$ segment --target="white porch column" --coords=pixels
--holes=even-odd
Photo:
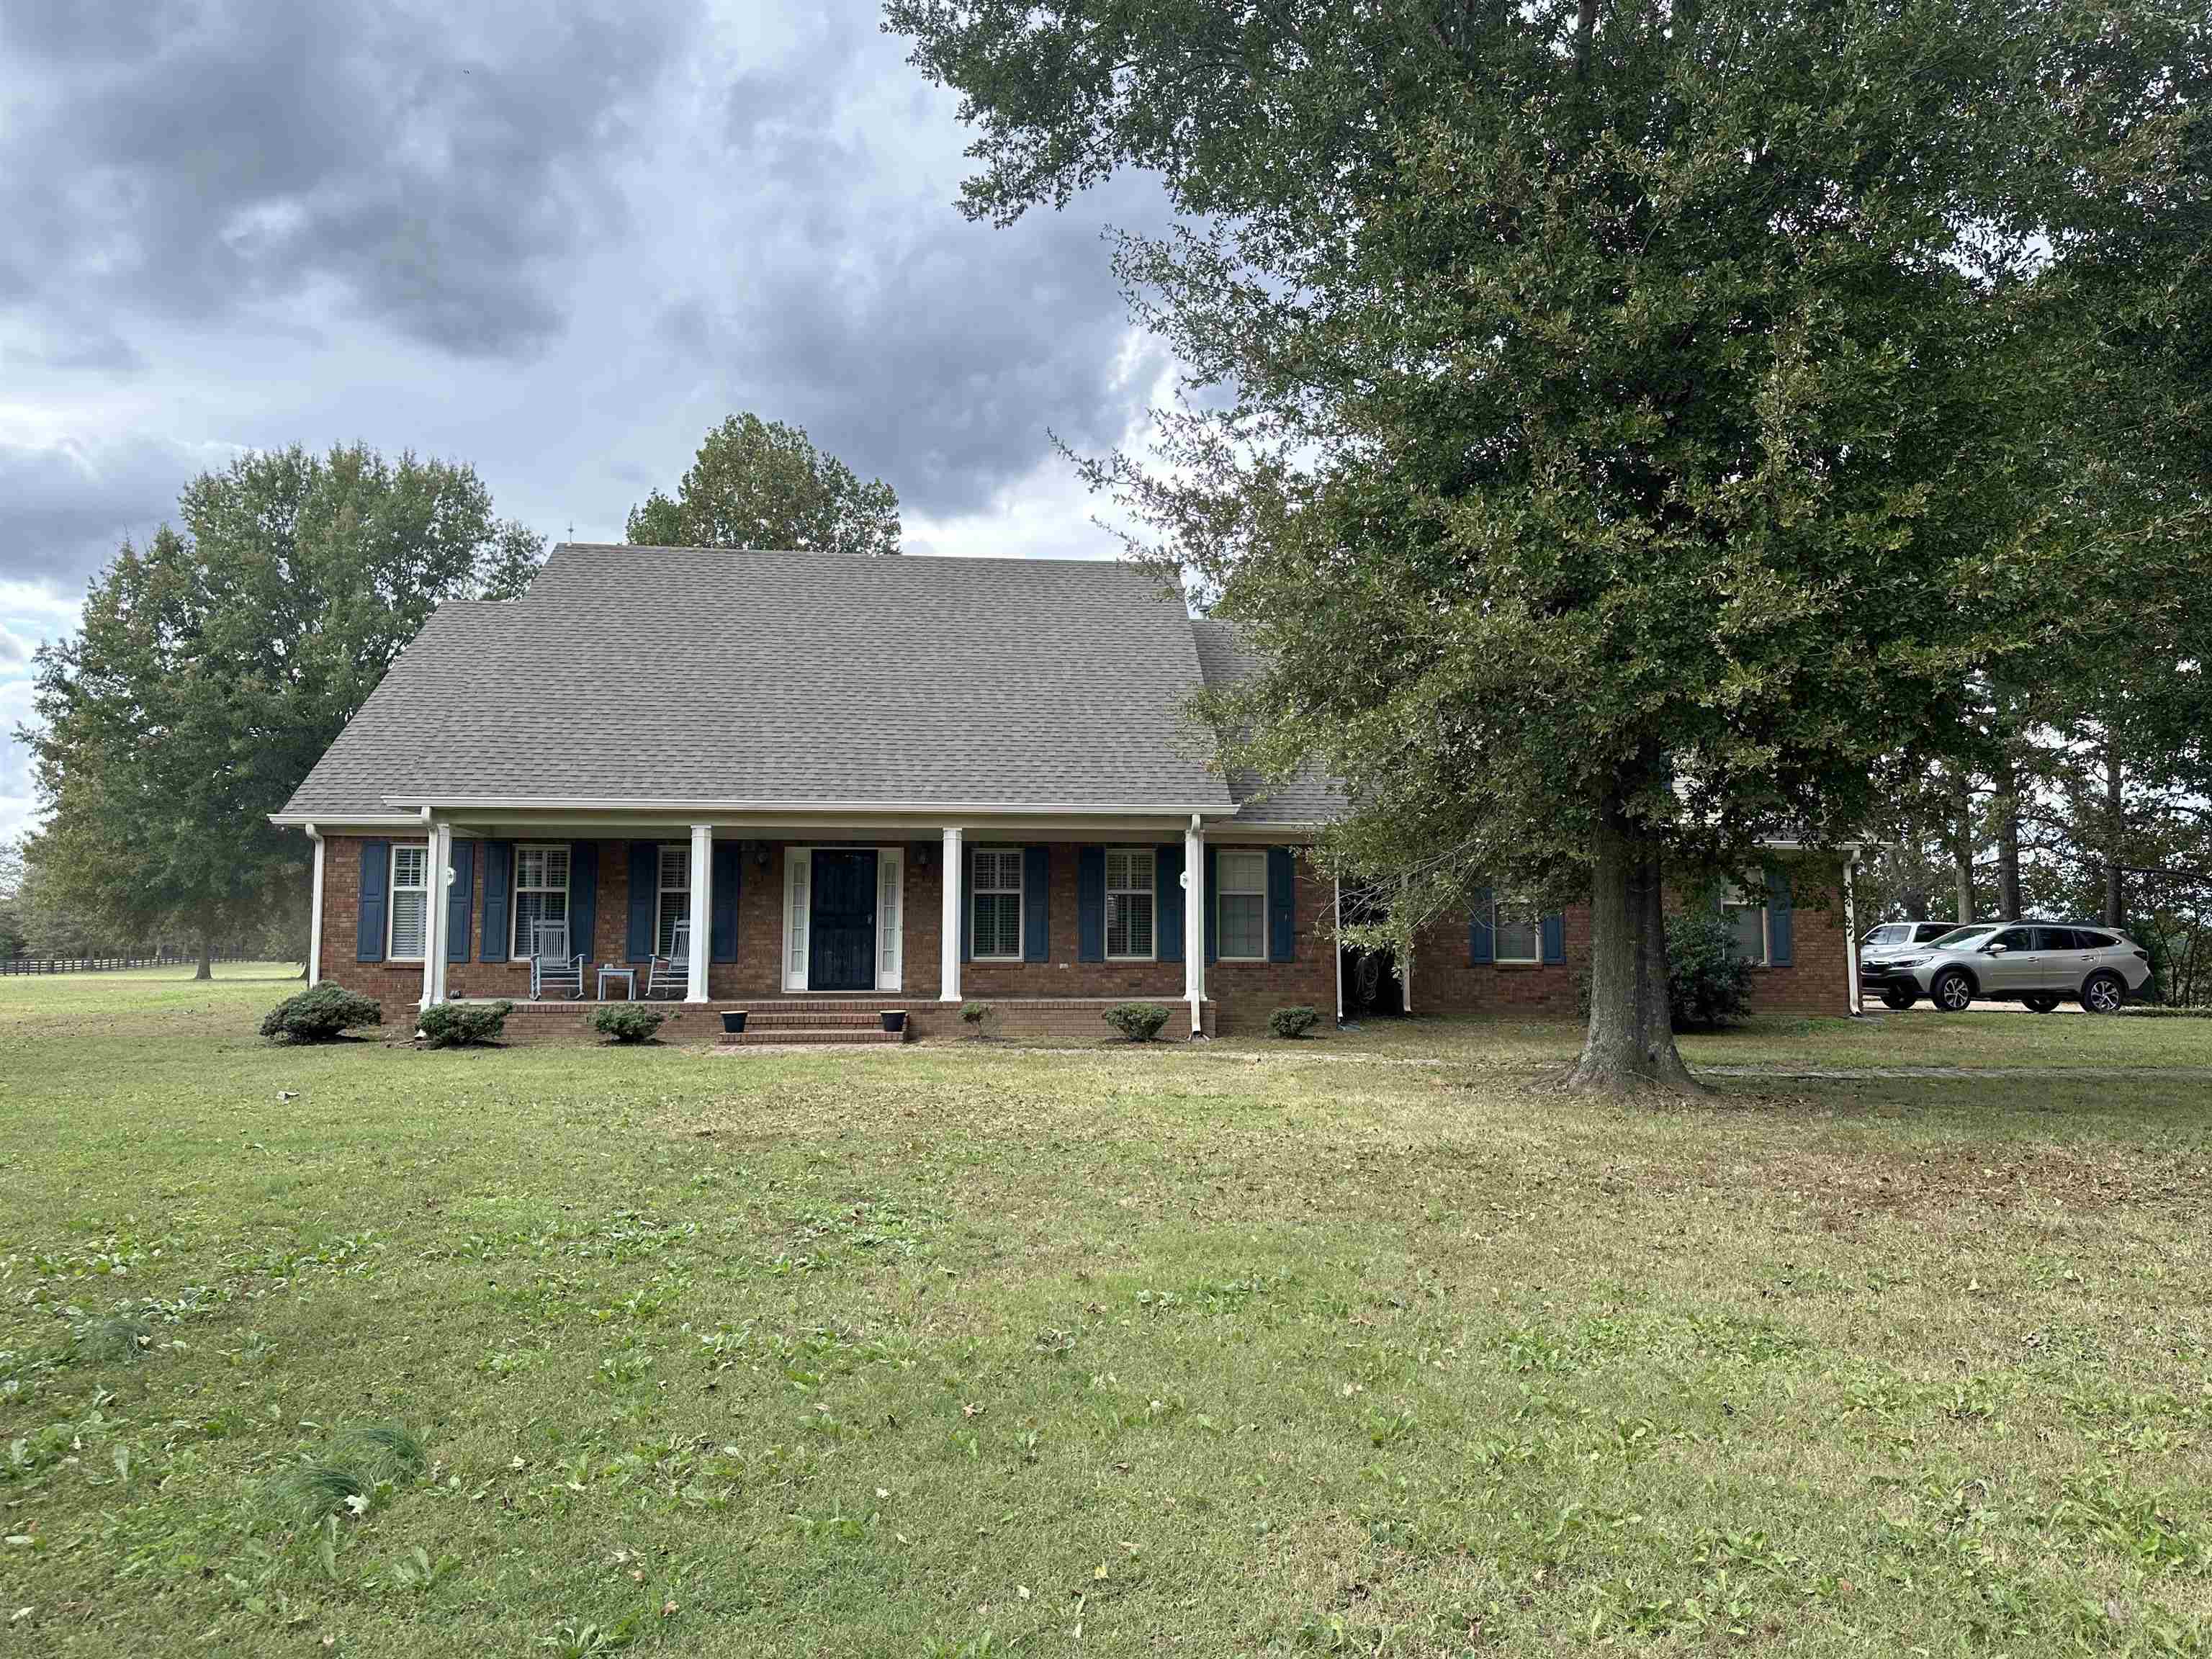
[[[1337,1024],[1341,1026],[1344,1018],[1343,949],[1340,940],[1341,921],[1341,890],[1340,878],[1333,878],[1333,913],[1332,943],[1334,952],[1334,983]]]
[[[325,842],[315,825],[310,822],[303,829],[313,846],[312,902],[307,981],[311,988],[320,981],[319,963],[323,930],[323,910],[325,884]]]
[[[1202,1005],[1206,994],[1205,880],[1202,823],[1199,815],[1193,813],[1184,836],[1184,927],[1185,995],[1190,1006],[1191,1030],[1194,1040],[1202,1034]]]
[[[690,825],[690,893],[687,1003],[703,1003],[708,1000],[708,975],[712,908],[712,825],[702,823]]]
[[[446,1000],[446,964],[451,850],[451,824],[441,819],[431,826],[427,852],[428,881],[422,1004],[426,1006]]]
[[[963,830],[957,826],[947,826],[943,831],[941,868],[940,1001],[961,1002],[961,943]]]

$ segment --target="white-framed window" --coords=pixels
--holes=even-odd
[[[558,925],[562,935],[557,954],[568,957],[582,949],[582,943],[567,939],[568,916],[569,848],[565,844],[524,845],[515,849],[513,953],[518,961],[535,954],[540,924]]]
[[[1267,855],[1264,850],[1221,850],[1216,854],[1217,906],[1217,956],[1223,960],[1264,961],[1267,956]]]
[[[976,848],[972,854],[972,907],[970,922],[970,955],[974,960],[1019,960],[1022,955],[1024,851],[1019,848]]]
[[[655,935],[657,954],[673,956],[676,927],[690,918],[690,848],[689,843],[665,843],[659,847]]]
[[[1754,965],[1765,965],[1770,959],[1768,912],[1762,895],[1747,892],[1732,884],[1723,888],[1722,898],[1723,918],[1729,930],[1733,953]]]
[[[429,912],[428,848],[426,843],[395,843],[391,848],[387,960],[422,962],[427,945]]]
[[[1509,894],[1493,897],[1492,921],[1494,963],[1535,963],[1540,960],[1540,917],[1535,907]]]
[[[1105,853],[1105,950],[1108,959],[1150,961],[1155,957],[1157,853],[1152,848],[1109,848]]]

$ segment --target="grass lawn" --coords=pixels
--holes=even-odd
[[[252,1036],[281,981],[103,975],[0,982],[2,1651],[43,1652],[961,1654],[1575,1653],[1601,1641],[1667,1653],[2203,1652],[2212,1646],[2212,1091],[2200,1078],[1730,1082],[1710,1105],[1625,1109],[1561,1098],[1528,1073],[1571,1033],[1419,1023],[1370,1039],[1442,1065],[1359,1064],[1353,1039],[1231,1054],[933,1048],[822,1055],[557,1048],[431,1054],[366,1043],[283,1051]],[[1695,1060],[1824,1060],[1861,1032],[1778,1026],[1696,1045]],[[2123,1022],[2019,1018],[2018,1030],[2105,1042]]]

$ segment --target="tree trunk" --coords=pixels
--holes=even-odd
[[[1970,781],[1963,769],[1954,774],[1954,820],[1951,839],[1954,862],[1956,923],[1964,926],[1976,921],[1973,867],[1976,842]]]
[[[212,962],[213,955],[211,941],[204,936],[200,942],[197,969],[194,977],[195,981],[210,981],[212,977]]]
[[[2116,931],[2124,927],[2125,894],[2124,890],[2125,822],[2123,769],[2117,746],[2108,733],[2104,745],[2103,757],[2105,777],[2104,922]]]
[[[1994,811],[1998,856],[1999,915],[2005,919],[2018,919],[2023,913],[2021,873],[2019,771],[2016,756],[2008,750],[2001,757],[1996,778]]]
[[[1703,1093],[1678,1054],[1668,1009],[1662,870],[1655,850],[1633,833],[1617,796],[1607,802],[1599,825],[1593,874],[1590,1006],[1584,1048],[1566,1083],[1575,1091],[1622,1096],[1654,1089],[1685,1093]]]

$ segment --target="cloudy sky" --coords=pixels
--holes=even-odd
[[[185,480],[246,447],[356,441],[473,462],[501,510],[551,536],[619,539],[625,512],[653,486],[672,487],[705,430],[737,409],[805,425],[821,445],[898,489],[910,551],[1109,557],[1115,550],[1048,434],[1095,451],[1127,436],[1158,396],[1162,362],[1126,325],[1102,232],[1161,222],[1158,191],[1134,178],[1003,231],[967,222],[954,209],[965,139],[950,96],[925,84],[866,0],[4,0],[0,15],[0,735],[27,714],[30,651],[72,628],[85,583],[125,536],[142,538],[168,514]],[[25,823],[33,805],[20,746],[0,744],[0,837]]]

